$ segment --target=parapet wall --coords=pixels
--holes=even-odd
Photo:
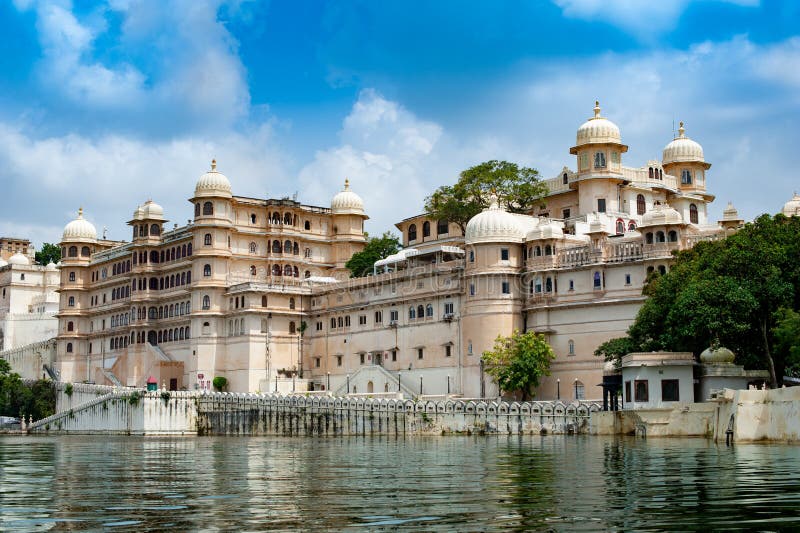
[[[726,438],[726,432],[731,423],[731,416],[733,416],[732,429],[733,442],[773,441],[778,442],[800,442],[800,387],[764,390],[736,390],[726,389],[718,401],[718,420],[714,439],[724,442]]]
[[[101,433],[150,435],[165,434],[324,436],[438,434],[462,433],[511,434],[534,433],[583,433],[587,432],[590,413],[599,411],[601,406],[594,402],[565,403],[559,402],[538,402],[516,403],[450,400],[413,402],[409,400],[336,397],[315,397],[202,392],[190,391],[167,392],[163,391],[149,392],[131,389],[86,386],[76,389],[76,385],[68,402],[62,400],[65,409],[50,417],[33,423],[29,430],[33,432]],[[84,401],[78,404],[78,393]]]

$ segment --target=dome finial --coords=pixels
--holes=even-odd
[[[684,138],[685,136],[685,132],[684,123],[685,122],[681,121],[679,123],[679,136],[680,138]]]
[[[212,159],[211,166],[211,172],[216,171],[216,168],[217,164],[216,159]]]
[[[82,205],[80,208],[79,206],[78,217],[79,218],[83,218],[83,210]]]
[[[344,190],[347,191],[349,190],[349,185],[350,183],[348,178],[346,178],[345,181],[344,186]]]
[[[594,114],[594,118],[600,118],[600,115],[601,109],[599,105],[599,101],[597,100],[595,101]]]

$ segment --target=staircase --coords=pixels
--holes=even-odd
[[[102,371],[103,375],[115,386],[119,387],[123,387],[123,385],[120,381],[111,371],[104,368]]]
[[[392,373],[388,371],[383,367],[379,365],[367,365],[359,368],[355,373],[350,376],[351,389],[354,384],[364,381],[371,381],[376,382],[376,378],[380,376],[390,383],[395,385],[389,388],[391,392],[396,392],[398,378],[396,373]],[[415,395],[413,388],[408,385],[401,376],[400,383],[400,390],[406,398],[413,398]],[[333,396],[345,396],[347,393],[347,384],[346,382],[333,391]],[[359,389],[359,393],[366,393],[366,389],[363,390]],[[383,391],[376,391],[374,393],[382,393]]]
[[[158,360],[170,362],[175,360],[167,354],[158,346],[148,343],[146,345],[150,351]]]
[[[43,368],[48,375],[52,381],[60,381],[59,372],[50,366],[44,363]]]

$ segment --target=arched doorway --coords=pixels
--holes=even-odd
[[[149,330],[147,339],[149,344],[153,345],[157,345],[157,335],[155,331],[150,331]]]
[[[368,381],[367,386],[367,393],[374,393],[374,385],[372,381]]]

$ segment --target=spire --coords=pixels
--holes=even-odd
[[[678,129],[679,134],[678,138],[685,138],[685,130],[683,121],[682,120],[679,124],[679,131]]]
[[[82,205],[80,208],[79,206],[78,217],[79,218],[83,218],[83,210]]]
[[[348,178],[345,179],[344,187],[344,191],[349,191],[349,185],[350,183]]]
[[[601,118],[601,117],[600,113],[601,109],[599,105],[599,101],[596,100],[594,110],[594,119]]]
[[[216,159],[212,159],[211,166],[211,170],[212,172],[216,172],[216,168],[217,164]]]

